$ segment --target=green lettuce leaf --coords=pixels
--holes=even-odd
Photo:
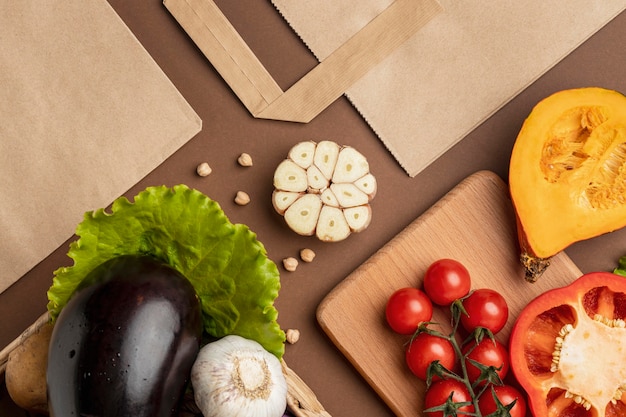
[[[281,287],[278,268],[267,256],[266,249],[247,226],[230,222],[218,203],[203,194],[184,185],[178,185],[171,188],[163,186],[148,188],[137,195],[132,202],[122,197],[113,202],[110,213],[103,209],[87,212],[76,230],[77,240],[70,244],[68,255],[73,261],[73,266],[59,268],[55,271],[52,285],[48,291],[48,309],[53,319],[56,318],[84,277],[97,266],[109,259],[122,255],[150,254],[181,272],[193,285],[201,301],[205,331],[211,336],[218,337],[233,334],[255,340],[279,358],[283,356],[285,336],[277,322],[278,313],[273,304]]]

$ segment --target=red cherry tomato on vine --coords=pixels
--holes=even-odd
[[[508,319],[508,306],[504,297],[494,290],[493,289],[478,289],[474,291],[466,298],[462,302],[467,314],[461,314],[461,324],[469,333],[478,327],[483,327],[488,329],[495,334],[503,328]]]
[[[462,350],[466,358],[466,366],[469,380],[473,383],[481,376],[481,370],[468,360],[470,359],[479,363],[487,367],[491,366],[501,369],[496,371],[501,380],[505,378],[509,370],[510,362],[508,351],[504,345],[495,340],[486,337],[477,344],[472,342],[464,346]]]
[[[453,259],[439,259],[430,265],[425,274],[423,283],[425,292],[429,296],[433,303],[444,306],[450,305],[452,302],[465,296],[469,293],[471,286],[470,274],[463,264]]]
[[[422,380],[426,380],[428,368],[431,362],[438,360],[442,366],[449,370],[454,370],[456,363],[456,356],[453,345],[446,339],[426,333],[419,333],[411,342],[408,346],[405,352],[405,358],[408,366],[412,373]]]
[[[425,293],[417,288],[408,287],[402,288],[394,292],[387,301],[385,313],[387,322],[392,329],[397,333],[406,335],[415,333],[420,323],[432,320],[433,308],[432,303]]]
[[[498,399],[503,406],[507,406],[516,400],[515,404],[509,411],[511,417],[526,417],[526,401],[523,395],[514,387],[507,385],[498,386],[494,385],[492,387]],[[492,393],[491,389],[487,389],[478,399],[478,406],[480,411],[483,416],[489,415],[497,410],[497,405]]]
[[[462,382],[456,380],[448,379],[446,380],[440,380],[433,383],[426,392],[424,403],[424,409],[427,409],[445,404],[452,393],[452,401],[456,403],[471,402],[472,398],[466,387]],[[460,407],[457,411],[465,413],[474,413],[474,408],[471,404]],[[429,417],[443,417],[444,415],[443,411],[434,411],[425,413]],[[460,413],[457,415],[464,415]]]

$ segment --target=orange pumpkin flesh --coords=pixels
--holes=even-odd
[[[509,174],[510,190],[518,221],[518,231],[522,260],[526,267],[528,280],[535,281],[549,263],[549,259],[573,243],[607,233],[626,226],[626,97],[617,92],[600,88],[582,88],[557,92],[538,103],[525,121],[516,140],[511,156]]]

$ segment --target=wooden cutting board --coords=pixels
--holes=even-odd
[[[467,267],[471,276],[473,289],[488,287],[499,291],[508,301],[510,313],[507,325],[496,337],[506,343],[515,319],[523,307],[533,298],[551,288],[565,285],[581,275],[581,270],[563,253],[555,256],[550,267],[535,284],[524,281],[524,271],[518,261],[518,252],[514,213],[506,185],[495,173],[480,171],[467,178],[383,247],[330,292],[318,307],[317,320],[333,342],[388,405],[398,417],[413,417],[422,415],[425,384],[409,372],[404,361],[404,344],[409,337],[395,334],[386,325],[384,315],[386,300],[397,289],[407,286],[421,286],[423,274],[432,262],[445,257],[457,259]],[[433,320],[449,331],[449,313],[447,308],[436,308]]]

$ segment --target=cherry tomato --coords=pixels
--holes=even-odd
[[[502,381],[505,378],[509,369],[510,363],[508,351],[503,344],[495,340],[486,337],[479,343],[472,342],[463,347],[468,375],[469,380],[472,382],[476,381],[481,375],[481,370],[468,360],[473,360],[488,367],[501,368],[496,372]]]
[[[478,289],[472,292],[468,297],[463,300],[463,305],[468,314],[461,314],[461,324],[469,333],[478,327],[483,327],[488,329],[495,334],[503,328],[508,319],[508,306],[504,297],[494,290],[493,289]]]
[[[465,296],[469,293],[471,286],[470,274],[463,264],[453,259],[439,259],[430,265],[425,274],[423,283],[425,291],[433,303],[444,306],[450,305],[452,302]]]
[[[456,363],[456,357],[453,346],[449,340],[422,332],[415,337],[408,346],[405,352],[405,358],[408,366],[412,373],[422,380],[426,380],[427,376],[427,370],[431,362],[438,360],[442,366],[449,370],[453,370]]]
[[[416,288],[406,287],[398,290],[393,293],[387,301],[385,313],[387,322],[395,332],[406,335],[415,333],[420,323],[430,321],[433,313],[433,304],[424,292]]]
[[[511,417],[526,417],[526,401],[523,395],[514,387],[507,385],[493,385],[492,387],[497,397],[502,405],[506,406],[517,400],[514,406],[509,411]],[[478,406],[480,411],[483,416],[489,415],[497,410],[497,405],[491,389],[487,389],[478,399]]]
[[[472,398],[465,385],[460,381],[448,379],[449,380],[440,380],[433,383],[426,392],[424,403],[424,409],[426,409],[439,406],[446,403],[450,395],[452,394],[452,399],[454,403],[471,402]],[[475,408],[471,405],[466,405],[459,408],[457,411],[467,413],[473,413]],[[434,411],[425,413],[428,417],[443,417],[444,415],[443,411]],[[460,413],[457,415],[464,415]]]

